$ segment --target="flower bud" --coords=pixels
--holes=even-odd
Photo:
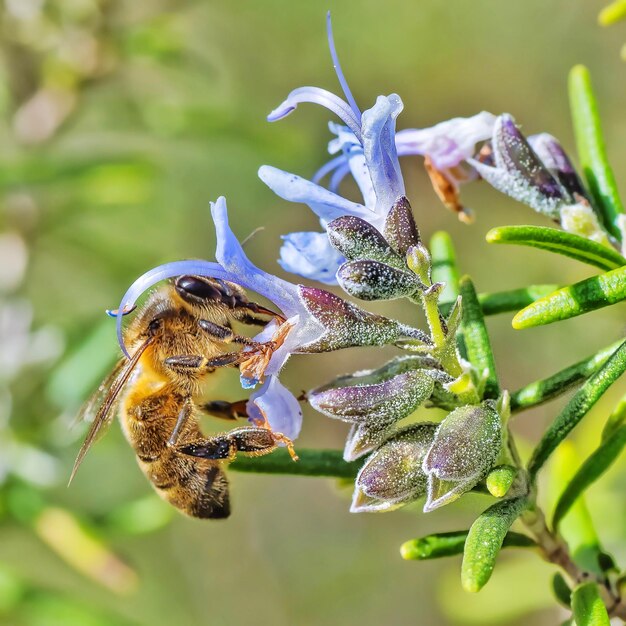
[[[410,247],[418,244],[420,240],[419,233],[414,218],[410,204],[407,198],[402,196],[393,204],[386,218],[384,228],[384,237],[392,248],[403,258]]]
[[[495,497],[501,498],[505,496],[513,484],[517,477],[518,471],[515,467],[508,465],[502,465],[492,469],[486,477],[486,481],[487,490]]]
[[[415,344],[431,345],[430,337],[422,331],[386,317],[368,312],[327,291],[299,285],[299,292],[301,300],[314,322],[325,328],[320,338],[299,347],[298,352],[303,353],[328,351],[355,346],[386,345],[408,340]]]
[[[406,265],[402,256],[397,255],[382,235],[376,228],[361,218],[354,216],[342,216],[330,222],[327,227],[328,238],[333,246],[349,260],[355,260],[368,259],[381,262],[399,269],[406,269]]]
[[[481,405],[460,407],[451,412],[439,425],[432,446],[424,459],[423,468],[428,475],[428,498],[424,508],[427,512],[454,501],[485,477],[499,456],[502,443],[501,418],[496,410],[494,401],[485,401]]]
[[[610,242],[605,231],[601,225],[597,215],[591,207],[591,205],[584,198],[579,197],[580,202],[562,207],[560,211],[561,223],[562,228],[567,232],[574,233],[596,242],[610,246]]]
[[[351,512],[368,512],[392,510],[417,499],[426,493],[427,479],[422,467],[424,457],[431,445],[437,425],[430,423],[421,423],[409,426],[399,431],[368,458],[356,478]]]
[[[434,385],[434,380],[428,370],[419,368],[419,359],[407,357],[393,360],[376,370],[367,370],[351,375],[343,376],[326,385],[313,390],[307,394],[310,404],[318,411],[330,417],[357,424],[380,425],[389,425],[402,419],[416,410],[431,395]]]
[[[487,182],[500,191],[519,201],[529,205],[537,211],[555,219],[559,218],[558,208],[571,200],[568,193],[544,165],[517,126],[512,116],[505,114],[498,118],[494,127],[492,145],[494,167],[473,159],[468,161]]]
[[[357,261],[350,261],[341,265],[337,273],[337,279],[340,285],[346,292],[355,297],[366,301],[379,300],[388,300],[411,296],[417,292],[422,285],[414,274],[371,260],[361,260]]]
[[[395,423],[382,422],[373,424],[367,423],[352,424],[345,442],[343,457],[345,461],[350,462],[358,459],[382,445],[389,438],[393,432],[395,427]]]
[[[407,253],[407,266],[419,277],[422,282],[430,282],[431,278],[431,258],[428,249],[421,242],[416,245],[408,248]]]
[[[569,193],[572,199],[577,195],[586,197],[586,191],[574,167],[565,151],[559,141],[547,132],[535,135],[529,136],[528,141],[531,147],[547,169],[560,183],[565,190]]]

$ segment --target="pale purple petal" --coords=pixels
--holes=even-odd
[[[124,313],[132,309],[140,296],[151,287],[163,280],[186,274],[213,277],[233,282],[245,288],[256,292],[272,301],[281,311],[288,318],[306,315],[307,309],[301,301],[298,286],[266,273],[258,268],[248,259],[229,226],[225,199],[221,196],[216,203],[211,203],[211,210],[216,229],[217,241],[216,257],[220,263],[198,260],[175,261],[153,268],[138,278],[125,293],[117,310],[117,333],[120,346],[124,354],[129,357],[123,340],[122,323]],[[311,325],[315,320],[306,323],[304,319],[300,330],[307,340],[316,335]],[[296,340],[301,333],[293,333]],[[323,331],[318,329],[318,336]]]
[[[276,376],[269,376],[261,387],[252,394],[247,404],[247,411],[252,421],[266,419],[273,431],[281,433],[290,439],[295,440],[299,435],[302,424],[302,413],[299,403],[292,393],[283,386]]]
[[[348,200],[308,180],[294,174],[286,172],[271,166],[264,165],[258,171],[259,178],[279,196],[288,201],[307,204],[319,218],[329,221],[345,215],[353,215],[371,221],[374,214],[362,205]]]
[[[337,193],[340,185],[344,178],[351,172],[350,164],[349,162],[337,167],[330,180],[329,184],[329,188],[333,193]]]
[[[231,276],[228,280],[260,294],[274,302],[288,318],[302,311],[298,294],[297,286],[265,272],[256,267],[247,257],[241,245],[230,228],[228,221],[227,208],[225,198],[221,196],[215,203],[211,203],[211,213],[215,225],[217,242],[216,249],[216,258],[218,262]]]
[[[337,280],[335,275],[339,266],[346,260],[330,243],[326,233],[310,232],[295,232],[281,237],[285,243],[281,246],[279,264],[287,271],[329,285],[337,285]]]
[[[309,103],[318,104],[328,109],[340,118],[354,133],[357,137],[361,137],[360,121],[356,118],[354,113],[349,104],[334,94],[324,89],[310,86],[306,86],[292,90],[285,101],[284,101],[267,116],[267,120],[271,122],[280,120],[288,115],[296,109],[298,104],[303,103]]]
[[[186,260],[173,262],[158,266],[150,270],[135,280],[124,295],[118,308],[117,313],[109,312],[110,315],[117,318],[117,335],[119,344],[124,354],[130,359],[123,340],[122,323],[124,313],[133,309],[138,298],[148,289],[163,280],[186,274],[208,276],[234,282],[235,277],[217,263],[199,260]]]
[[[467,118],[458,117],[445,121],[428,128],[418,129],[407,129],[400,131],[396,135],[396,144],[400,155],[416,154],[430,157],[435,167],[440,170],[455,167],[475,154],[476,144],[491,138],[496,118],[493,114],[485,111]]]
[[[330,189],[335,191],[341,181],[349,171],[352,175],[360,190],[363,197],[363,204],[367,207],[372,209],[376,208],[376,197],[368,165],[365,158],[363,146],[358,141],[354,134],[347,127],[330,122],[329,128],[337,137],[329,142],[328,150],[332,154],[341,150],[343,154],[343,163],[338,163],[330,184]]]
[[[395,93],[387,97],[379,96],[374,107],[364,112],[362,118],[363,149],[365,158],[376,197],[376,213],[379,218],[384,219],[393,204],[397,199],[406,194],[397,154],[395,142],[395,120],[403,108],[402,100]]]
[[[337,54],[332,30],[331,13],[329,10],[327,13],[327,35],[330,52],[336,74],[345,96],[353,111],[357,120],[360,122],[361,117],[361,113],[358,107],[345,78]]]
[[[317,184],[328,174],[332,172],[342,165],[346,164],[346,157],[342,154],[332,159],[326,163],[317,170],[312,178],[312,182]]]

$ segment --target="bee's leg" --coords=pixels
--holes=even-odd
[[[203,439],[188,443],[183,444],[177,447],[177,451],[190,456],[214,460],[234,460],[237,452],[237,444],[226,435]]]
[[[261,344],[245,336],[237,334],[229,327],[220,325],[202,318],[198,323],[203,330],[212,337],[221,342],[226,343],[235,343],[251,347],[259,347]]]
[[[224,434],[205,440],[201,440],[181,446],[177,449],[185,454],[202,458],[234,460],[236,453],[241,453],[251,456],[260,456],[268,454],[274,451],[280,443],[284,443],[293,459],[297,459],[291,440],[280,433],[276,433],[266,428],[250,426],[235,429]],[[229,452],[225,454],[227,448]]]
[[[231,311],[232,318],[239,322],[248,325],[265,326],[268,322],[267,316],[278,319],[280,321],[284,321],[284,317],[281,315],[254,302],[250,302],[244,307],[239,307]]]
[[[246,408],[247,400],[243,400],[235,402],[231,402],[219,400],[211,401],[197,407],[202,411],[214,417],[227,420],[233,421],[239,418],[246,418],[248,417]]]
[[[177,421],[167,443],[167,445],[171,447],[176,445],[181,432],[193,412],[193,404],[189,398],[184,404],[179,413],[177,419]]]
[[[218,367],[230,366],[234,366],[238,365],[242,358],[241,353],[235,352],[227,353],[211,359],[198,355],[178,355],[166,358],[164,362],[165,366],[175,371],[188,373],[192,370],[201,371],[214,369]]]

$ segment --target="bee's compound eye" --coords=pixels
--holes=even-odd
[[[160,318],[155,318],[149,323],[148,328],[149,333],[153,334],[157,332],[161,327],[162,321]]]
[[[219,289],[214,286],[210,282],[194,276],[179,276],[175,282],[175,287],[180,296],[187,300],[193,299],[212,300],[219,300],[222,294]]]

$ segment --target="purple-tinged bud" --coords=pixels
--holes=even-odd
[[[424,286],[413,273],[401,270],[379,262],[370,260],[348,261],[339,267],[337,274],[337,279],[340,285],[346,292],[355,297],[366,301],[379,300],[389,300],[412,296]]]
[[[558,198],[563,198],[563,190],[541,161],[517,126],[512,116],[503,114],[495,127],[493,149],[500,158],[501,163],[507,171],[521,175],[528,183],[537,188],[545,197]]]
[[[467,160],[486,181],[500,191],[523,203],[527,204],[539,212],[558,220],[560,207],[571,200],[568,193],[554,176],[549,172],[516,125],[512,116],[505,114],[498,118],[494,127],[492,145],[494,166],[490,166],[475,159]]]
[[[430,337],[422,331],[386,317],[368,312],[327,291],[315,288],[299,286],[300,299],[309,313],[325,330],[321,337],[299,348],[297,352],[322,352],[357,346],[387,345],[409,340],[414,344],[431,345]]]
[[[371,512],[392,510],[409,503],[424,495],[427,489],[427,477],[422,468],[423,460],[431,445],[437,426],[431,423],[420,423],[402,429],[386,442],[367,459],[356,478],[351,512]]]
[[[535,135],[529,136],[528,141],[531,147],[547,169],[560,183],[573,199],[578,195],[583,197],[587,197],[587,193],[572,163],[559,141],[547,132]]]
[[[481,405],[460,407],[451,412],[439,425],[433,443],[424,460],[423,468],[428,476],[428,498],[423,511],[428,512],[453,501],[469,490],[485,477],[492,468],[500,453],[502,442],[501,418],[496,410],[494,401],[485,401]]]
[[[392,360],[377,370],[368,370],[340,377],[328,384],[313,390],[308,395],[309,403],[318,411],[330,417],[357,424],[386,425],[399,421],[413,412],[431,395],[434,384],[434,375],[438,370],[421,369],[421,359],[412,357],[404,357]]]
[[[328,237],[332,245],[349,260],[356,260],[367,259],[381,262],[398,269],[406,269],[404,258],[395,253],[382,235],[376,228],[361,218],[353,216],[343,216],[330,222],[327,226]]]
[[[410,204],[407,198],[402,195],[393,205],[386,218],[384,228],[384,236],[391,246],[400,256],[404,257],[410,247],[418,244],[420,240],[419,232],[416,225]]]
[[[352,424],[345,442],[343,457],[345,461],[350,462],[354,461],[377,448],[389,438],[395,429],[395,424],[375,424],[364,423],[360,424]]]

